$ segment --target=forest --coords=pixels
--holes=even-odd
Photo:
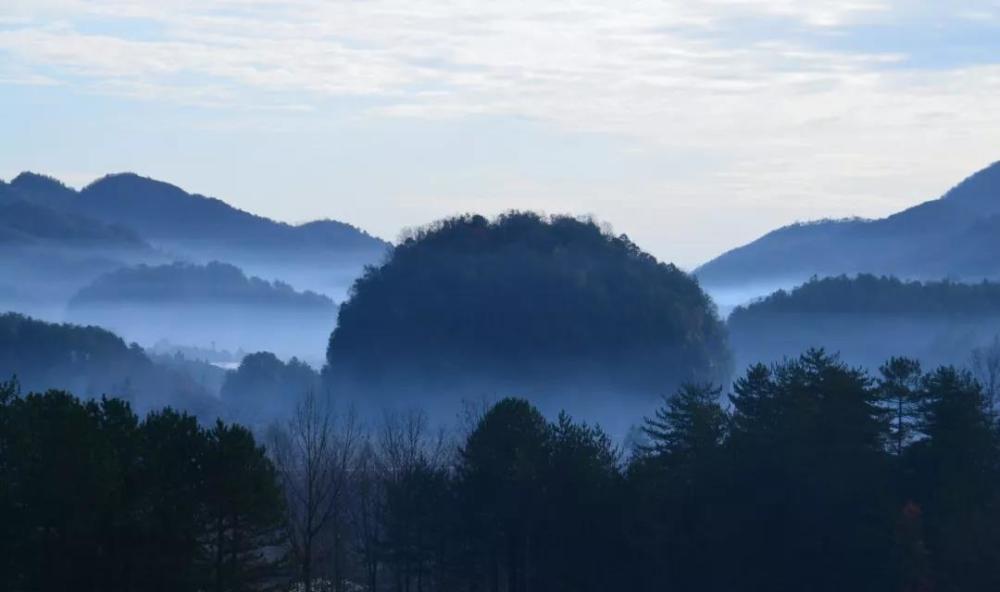
[[[222,421],[203,424],[184,412],[160,408],[140,417],[121,399],[81,400],[66,392],[22,393],[16,381],[4,383],[0,396],[0,590],[422,591],[649,590],[982,591],[1000,587],[1000,429],[991,394],[969,372],[951,367],[925,369],[914,359],[891,357],[875,373],[851,367],[820,349],[780,363],[751,365],[727,388],[711,383],[688,383],[666,398],[628,447],[619,446],[600,428],[562,415],[549,421],[527,400],[507,397],[487,406],[467,406],[451,429],[435,430],[420,410],[388,412],[369,422],[323,392],[289,393],[298,403],[289,418],[255,430]]]

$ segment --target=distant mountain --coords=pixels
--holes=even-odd
[[[236,307],[287,308],[298,310],[316,310],[333,314],[336,306],[328,297],[312,292],[297,292],[290,285],[277,281],[271,282],[255,277],[248,277],[236,266],[218,262],[212,262],[206,265],[179,263],[157,266],[141,265],[117,270],[104,275],[79,291],[70,302],[70,308],[99,305],[114,306],[130,304],[217,305]]]
[[[270,350],[284,357],[297,356],[317,361],[336,319],[337,305],[327,296],[307,291],[297,291],[286,283],[249,276],[233,265],[216,262],[206,264],[176,263],[155,266],[141,265],[114,270],[101,276],[80,290],[70,299],[67,313],[73,322],[106,327],[131,340],[150,346],[163,339],[176,343],[218,347],[233,350]]]
[[[130,228],[147,240],[174,242],[190,241],[205,244],[223,244],[261,250],[279,248],[316,248],[352,251],[384,250],[388,244],[346,223],[323,221],[296,226],[278,222],[237,209],[218,199],[188,193],[174,185],[129,173],[107,175],[77,192],[52,178],[26,171],[10,182],[8,191],[22,200],[62,211],[72,212],[105,222]]]
[[[1000,259],[994,255],[1000,251],[1000,161],[964,180],[939,199],[929,201],[882,219],[827,220],[792,225],[778,229],[749,244],[730,251],[698,268],[695,273],[703,284],[709,286],[729,286],[752,283],[797,283],[811,276],[863,273],[888,274],[917,279],[938,279],[944,277],[975,279],[1000,277]]]
[[[8,186],[8,193],[9,197],[58,210],[64,211],[71,210],[74,206],[77,195],[76,191],[54,178],[34,173],[24,172],[13,179]]]
[[[104,176],[78,192],[51,177],[25,171],[7,184],[0,183],[0,204],[21,202],[50,210],[74,221],[73,227],[88,226],[100,233],[99,227],[123,230],[150,244],[158,254],[148,262],[161,264],[165,260],[181,260],[202,263],[224,261],[235,264],[251,274],[269,279],[281,279],[298,287],[324,293],[339,299],[345,296],[350,284],[366,266],[380,262],[390,248],[390,244],[346,223],[330,220],[321,220],[298,225],[282,223],[235,208],[218,199],[188,193],[174,185],[128,173]],[[22,234],[0,224],[0,243],[15,242],[24,238]],[[57,227],[65,222],[52,222]]]
[[[49,318],[59,318],[68,298],[82,286],[102,273],[141,261],[162,261],[160,254],[130,229],[96,220],[66,206],[76,193],[56,181],[43,177],[22,175],[12,184],[0,183],[0,267],[4,272],[0,277],[0,310],[14,310]]]

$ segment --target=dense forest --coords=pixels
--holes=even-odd
[[[747,364],[755,360],[776,361],[815,345],[842,353],[845,359],[873,370],[887,357],[900,353],[933,365],[945,364],[966,365],[973,350],[987,346],[1000,332],[1000,282],[963,283],[948,281],[906,281],[890,277],[861,274],[854,276],[815,278],[789,291],[782,290],[733,310],[727,320],[731,346],[738,363]]]
[[[615,236],[588,220],[512,212],[492,220],[472,215],[448,219],[415,231],[399,243],[383,266],[371,267],[353,285],[349,299],[342,304],[327,352],[327,375],[334,379],[334,389],[356,389],[377,395],[410,390],[425,393],[488,391],[603,389],[624,394],[657,395],[663,387],[689,380],[717,379],[729,369],[724,328],[711,301],[692,278],[674,266],[659,262],[624,236]]]
[[[633,448],[621,451],[600,428],[561,416],[549,421],[524,399],[503,399],[484,409],[469,409],[464,424],[449,432],[432,430],[421,412],[387,413],[380,422],[361,424],[356,415],[321,396],[299,394],[291,417],[257,433],[223,422],[202,426],[191,416],[167,409],[139,417],[121,400],[80,401],[61,391],[21,395],[15,382],[0,388],[0,586],[6,590],[193,590],[441,591],[734,590],[983,591],[1000,587],[1000,425],[982,386],[966,372],[947,366],[924,372],[913,359],[891,358],[874,375],[849,367],[819,349],[778,365],[751,365],[726,393],[711,384],[682,386],[646,422]]]

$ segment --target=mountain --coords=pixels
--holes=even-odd
[[[23,172],[12,180],[8,186],[8,196],[18,199],[57,210],[67,211],[73,208],[77,196],[76,191],[54,178],[30,172]]]
[[[8,184],[0,183],[0,204],[22,203],[61,215],[63,220],[53,220],[52,227],[72,226],[71,231],[87,228],[98,234],[115,229],[121,238],[128,234],[149,244],[158,254],[148,262],[161,264],[166,260],[181,260],[199,263],[225,261],[237,265],[252,275],[289,282],[299,288],[320,292],[339,298],[345,296],[351,281],[360,274],[365,266],[379,262],[391,247],[388,243],[346,223],[333,220],[321,220],[298,225],[282,223],[235,208],[218,199],[188,193],[174,185],[128,173],[108,175],[77,191],[50,177],[24,171]],[[15,242],[25,238],[20,228],[10,229],[0,224],[0,242]]]
[[[723,287],[743,284],[798,283],[814,275],[833,275],[863,273],[887,274],[916,279],[936,279],[944,277],[975,279],[1000,277],[1000,258],[993,256],[1000,248],[1000,173],[999,162],[970,176],[938,199],[926,202],[882,219],[825,220],[791,225],[776,230],[746,245],[730,251],[698,268],[694,273],[705,286]]]
[[[384,250],[388,244],[348,224],[326,220],[296,226],[278,222],[237,209],[218,199],[185,192],[174,185],[129,173],[107,175],[77,192],[52,178],[26,171],[10,182],[8,192],[27,202],[129,228],[150,241],[198,241],[216,244],[238,245],[263,249],[285,247],[303,248],[307,247],[349,250]]]
[[[10,184],[0,183],[0,265],[5,272],[0,278],[0,310],[13,310],[49,318],[59,318],[68,298],[77,290],[98,275],[122,266],[144,261],[157,261],[162,256],[130,229],[99,221],[75,211],[71,206],[76,197],[75,192],[52,179],[36,175],[21,175]]]

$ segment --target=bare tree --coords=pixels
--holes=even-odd
[[[990,404],[991,409],[995,408],[1000,388],[1000,334],[997,334],[989,344],[974,348],[971,355],[970,366],[975,376],[983,387]]]
[[[446,433],[442,430],[435,431],[431,430],[427,415],[418,409],[407,412],[385,412],[379,434],[379,455],[383,469],[389,479],[394,475],[421,462],[436,466],[444,462],[448,451],[448,444]]]
[[[319,401],[311,391],[300,401],[287,425],[274,427],[271,433],[272,451],[285,491],[292,551],[297,561],[305,592],[312,592],[314,578],[321,574],[318,568],[322,558],[332,554],[332,578],[338,590],[342,588],[343,575],[341,553],[344,536],[342,531],[350,475],[360,438],[359,423],[353,410],[342,416],[336,415],[327,400]]]
[[[351,511],[352,525],[358,552],[360,556],[367,589],[373,592],[377,590],[379,572],[381,560],[382,527],[384,516],[385,502],[384,498],[381,460],[370,438],[366,438],[357,455],[353,481]]]
[[[440,567],[444,562],[441,538],[446,521],[440,519],[441,502],[446,501],[436,486],[452,459],[449,455],[453,450],[444,430],[432,430],[426,414],[420,411],[411,411],[406,413],[386,412],[377,435],[380,480],[381,512],[381,549],[397,590],[425,590],[432,579],[441,575]]]

